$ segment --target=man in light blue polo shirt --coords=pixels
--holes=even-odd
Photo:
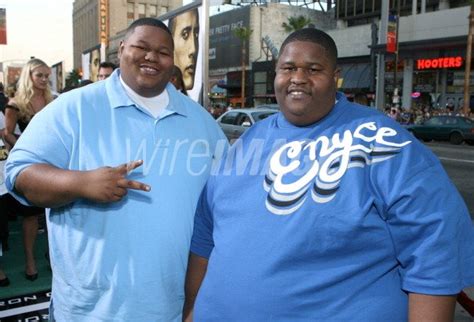
[[[193,224],[193,217],[199,195],[209,175],[213,162],[226,147],[225,138],[213,119],[202,107],[177,91],[168,81],[173,67],[173,42],[170,32],[160,20],[144,18],[136,21],[129,27],[119,49],[120,67],[108,79],[62,95],[35,117],[10,154],[6,167],[7,188],[22,202],[51,208],[48,218],[49,238],[53,276],[51,318],[56,321],[180,321],[183,301],[184,278]]]

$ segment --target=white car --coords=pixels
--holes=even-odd
[[[221,115],[216,121],[220,125],[229,141],[232,143],[238,138],[250,127],[257,122],[264,119],[273,114],[277,113],[278,111],[274,109],[260,108],[244,108],[242,109],[236,109],[230,110]]]

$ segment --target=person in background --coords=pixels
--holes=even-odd
[[[116,68],[116,65],[110,62],[103,62],[99,64],[98,75],[97,77],[99,81],[108,78]]]
[[[396,122],[375,110],[348,101],[343,93],[337,92],[336,82],[338,78],[337,49],[333,39],[323,31],[313,28],[305,28],[291,33],[282,44],[276,65],[275,94],[281,111],[255,124],[232,146],[215,175],[211,176],[203,192],[197,209],[186,281],[186,300],[183,315],[187,321],[349,321],[420,321],[441,322],[452,321],[457,294],[464,288],[474,284],[474,230],[466,205],[434,154]]]
[[[7,104],[9,99],[5,93],[4,90],[4,86],[2,82],[0,82],[0,112],[4,113],[5,109],[5,107]],[[3,127],[4,126],[0,127],[3,128]]]
[[[175,87],[176,89],[185,95],[188,95],[186,90],[185,87],[181,70],[175,65],[173,68],[172,75],[170,81]]]
[[[199,52],[199,16],[197,8],[194,8],[176,16],[170,19],[169,26],[173,36],[175,46],[174,59],[175,63],[180,69],[183,75],[183,79],[186,90],[190,90],[194,87],[198,50]]]
[[[46,63],[39,59],[35,58],[27,62],[23,68],[18,81],[18,87],[14,98],[10,99],[5,108],[5,117],[4,142],[9,149],[15,145],[19,136],[14,131],[18,124],[21,133],[23,133],[35,115],[53,100],[49,84],[50,69]],[[25,278],[32,281],[36,280],[38,276],[34,252],[34,247],[37,236],[38,228],[38,215],[44,215],[44,208],[23,206],[19,205],[18,209],[23,219],[22,227],[25,258]]]
[[[47,218],[53,279],[50,318],[54,321],[181,321],[184,292],[184,281],[195,210],[200,193],[210,173],[213,162],[219,159],[219,151],[226,148],[226,139],[216,122],[200,105],[177,91],[170,82],[173,66],[173,41],[170,31],[163,22],[154,18],[140,18],[129,26],[119,47],[120,68],[116,69],[109,78],[63,94],[36,116],[9,155],[6,166],[6,188],[23,202],[51,208]]]
[[[7,199],[8,194],[6,189],[4,177],[4,165],[6,161],[8,155],[8,151],[3,141],[3,132],[5,125],[4,106],[0,110],[0,246],[2,250],[1,252],[2,256],[8,249],[8,240],[9,232],[8,228]],[[0,287],[5,287],[10,285],[10,281],[1,267],[0,269]],[[4,105],[7,102],[7,98],[5,96]],[[3,84],[0,82],[0,88],[3,88]],[[0,100],[3,93],[3,91],[0,95]]]

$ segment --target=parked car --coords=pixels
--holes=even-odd
[[[221,126],[226,136],[231,143],[241,136],[247,129],[257,122],[266,118],[269,116],[278,112],[277,110],[261,108],[244,108],[242,109],[238,109],[230,110],[226,112],[217,119],[217,123]]]
[[[420,124],[408,125],[405,128],[412,133],[417,138],[425,141],[434,140],[448,140],[453,144],[460,144],[464,141],[470,145],[474,144],[474,122],[472,119],[460,116],[449,116],[434,116]]]
[[[262,109],[261,108],[276,110],[279,111],[280,109],[279,105],[275,103],[270,103],[272,104],[264,104],[256,106],[254,107],[256,108]]]

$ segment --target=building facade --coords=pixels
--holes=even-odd
[[[288,23],[288,18],[302,16],[308,19],[315,27],[323,29],[336,28],[336,23],[331,12],[324,12],[299,6],[293,6],[277,3],[265,3],[259,6],[246,6],[219,14],[210,17],[209,48],[209,84],[211,104],[231,104],[235,106],[252,106],[260,104],[274,102],[274,94],[273,85],[275,60],[280,46],[289,33],[284,30],[282,23]],[[235,35],[234,30],[239,27],[246,27],[253,31],[245,43]],[[241,85],[243,75],[245,79],[245,102],[241,102]],[[245,56],[242,59],[242,49],[245,44]],[[242,72],[243,65],[245,69],[245,76]],[[225,93],[220,89],[226,89]]]
[[[274,59],[283,40],[287,35],[280,25],[290,17],[304,16],[310,19],[313,26],[324,30],[333,37],[339,50],[338,61],[340,72],[338,87],[350,98],[362,93],[367,96],[371,104],[381,108],[394,103],[394,83],[400,95],[397,104],[405,108],[421,105],[439,108],[451,104],[458,110],[463,104],[463,94],[467,37],[469,26],[470,5],[468,0],[338,0],[328,13],[305,8],[272,3],[233,10],[211,18],[210,49],[209,87],[211,100],[214,96],[217,102],[223,102],[225,96],[228,102],[240,104],[242,65],[236,58],[242,49],[231,44],[237,40],[231,33],[231,26],[239,23],[254,30],[248,42],[248,55],[245,59],[247,100],[244,105],[249,106],[274,101],[273,81],[274,75]],[[398,33],[398,56],[387,51],[387,20],[389,13],[394,14],[400,9],[400,21]],[[221,61],[216,65],[211,62],[219,59],[219,51],[213,49],[213,38],[218,38],[221,47],[227,49],[221,53]],[[470,92],[474,92],[474,77],[471,72]],[[240,18],[245,9],[248,14],[248,20]],[[375,102],[376,94],[380,98]],[[395,70],[395,59],[398,63]]]
[[[75,0],[73,4],[73,39],[74,61],[74,68],[80,68],[82,64],[81,58],[82,53],[98,46],[105,41],[105,57],[101,60],[108,60],[108,48],[110,40],[116,38],[116,35],[126,29],[131,22],[139,18],[146,17],[157,17],[182,6],[182,0]]]
[[[337,30],[327,30],[334,38],[340,50],[340,61],[343,75],[350,83],[355,84],[358,73],[351,72],[349,68],[354,64],[353,69],[363,71],[359,84],[364,84],[367,79],[371,81],[370,86],[352,88],[352,85],[342,83],[342,88],[349,96],[358,90],[373,95],[376,91],[377,97],[376,105],[380,108],[393,103],[407,109],[417,105],[441,108],[451,103],[457,110],[463,106],[463,93],[467,38],[469,27],[470,2],[466,0],[385,0],[381,1],[363,0],[337,0],[336,5]],[[398,33],[398,55],[387,50],[387,26],[390,15],[396,15],[398,10],[400,14]],[[474,91],[474,79],[471,73],[470,92]],[[359,47],[357,56],[351,52],[355,46]],[[394,98],[394,88],[399,90],[399,97]],[[369,75],[365,76],[367,70]]]

